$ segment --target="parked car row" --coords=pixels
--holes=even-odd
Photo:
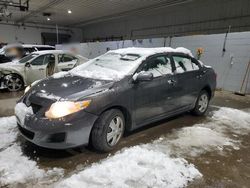
[[[52,76],[34,83],[27,89],[25,93],[16,105],[15,112],[20,132],[27,140],[39,146],[56,149],[63,149],[76,147],[90,144],[97,150],[105,152],[112,150],[120,141],[125,131],[131,131],[150,123],[188,111],[192,111],[194,115],[203,115],[207,110],[210,100],[213,96],[216,85],[216,75],[214,71],[211,67],[206,66],[194,58],[189,50],[182,48],[173,49],[171,48],[128,48],[110,51],[105,54],[76,67],[69,71]],[[37,65],[30,60],[26,65],[24,70],[29,70]],[[51,55],[37,62],[46,61],[48,65]],[[53,55],[57,62],[59,52]],[[33,59],[31,54],[27,59]],[[36,77],[36,73],[31,77]]]
[[[57,72],[63,71],[67,71],[87,61],[88,59],[83,57],[79,55],[75,55],[69,52],[60,50],[46,50],[44,51],[36,51],[19,60],[15,60],[7,63],[0,64],[0,88],[2,89],[6,88],[10,91],[18,91],[24,88],[24,86],[29,85],[35,81],[45,78],[52,75]]]

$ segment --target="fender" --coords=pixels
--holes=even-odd
[[[1,70],[0,68],[0,75],[1,73],[3,78],[4,77],[11,74],[17,74],[18,75],[23,79],[24,85],[27,85],[26,80],[24,77],[24,73],[23,75],[22,72],[17,70],[14,68],[10,68],[6,69],[2,70],[4,69]]]

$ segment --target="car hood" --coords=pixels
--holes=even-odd
[[[24,65],[20,63],[17,61],[11,61],[13,62],[9,62],[0,64],[0,71],[11,70],[9,71],[14,70],[19,71],[24,68]]]
[[[104,80],[99,80],[77,76],[73,76],[69,75],[71,76],[67,76],[59,78],[53,78],[51,77],[38,82],[35,86],[33,86],[29,92],[30,94],[35,95],[38,97],[50,99],[55,100],[77,100],[88,97],[88,96],[110,89],[113,85],[114,81]]]

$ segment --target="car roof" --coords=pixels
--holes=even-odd
[[[25,44],[21,45],[25,48],[26,47],[38,47],[51,48],[56,48],[54,46],[46,45],[38,45],[34,44],[36,45],[32,44]]]
[[[37,54],[39,54],[40,55],[53,53],[54,54],[60,54],[64,53],[73,55],[74,54],[69,51],[65,50],[44,50],[42,51],[36,51],[32,53]]]
[[[178,53],[182,53],[190,56],[193,57],[193,55],[191,51],[183,47],[174,48],[168,47],[149,48],[148,48],[131,47],[129,48],[125,48],[114,50],[109,51],[108,53],[113,52],[113,53],[128,54],[137,54],[141,56],[149,56],[160,53],[169,53],[173,52]]]
[[[44,45],[30,44],[9,44],[4,46],[3,45],[3,49],[15,47],[30,48],[36,47],[40,47],[41,49],[41,47],[48,48],[56,48],[53,46],[48,45]]]

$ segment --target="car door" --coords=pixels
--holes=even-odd
[[[75,56],[68,54],[61,54],[59,55],[58,56],[58,70],[61,71],[66,71],[70,70],[75,67],[78,61],[78,60]]]
[[[149,59],[141,65],[137,71],[137,74],[143,71],[148,72],[153,74],[153,80],[135,83],[133,89],[134,95],[134,116],[136,120],[136,124],[139,126],[147,122],[165,115],[175,109],[176,98],[175,96],[176,92],[178,92],[175,86],[176,81],[172,66],[170,59],[166,54],[158,55],[153,57]]]
[[[179,88],[180,92],[180,103],[181,107],[189,106],[193,104],[197,97],[199,93],[200,89],[200,81],[199,79],[200,69],[199,65],[195,62],[193,58],[187,55],[183,54],[175,53],[177,54],[172,54],[172,59],[174,63],[175,68],[175,74],[178,81],[177,87]]]
[[[30,84],[37,80],[39,80],[47,77],[48,71],[47,67],[50,62],[52,62],[54,55],[52,54],[48,54],[44,55],[41,55],[36,58],[29,63],[25,65],[25,74],[27,79],[27,83]],[[53,65],[52,66],[53,68]]]

